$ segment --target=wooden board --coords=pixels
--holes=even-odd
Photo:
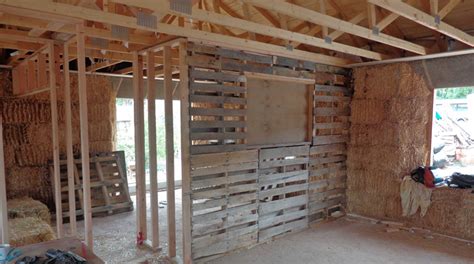
[[[25,256],[40,256],[44,257],[44,255],[48,249],[57,249],[65,251],[70,251],[86,259],[88,263],[93,264],[101,264],[106,263],[93,253],[88,247],[83,244],[80,240],[72,238],[63,238],[65,239],[60,239],[21,247],[18,249],[23,253],[18,259],[22,258]]]
[[[133,206],[128,189],[127,179],[122,165],[125,162],[119,152],[105,153],[100,156],[90,158],[90,173],[91,181],[90,185],[91,189],[92,211],[93,216],[97,216],[110,215],[133,210]],[[82,173],[81,159],[74,160],[74,188],[76,192],[76,212],[77,216],[83,216],[84,210],[82,200],[83,196]],[[67,161],[63,159],[60,163],[61,187],[61,194],[63,217],[69,217],[68,181],[67,168]]]
[[[289,143],[298,143],[306,141],[311,137],[308,133],[308,115],[308,105],[310,102],[307,95],[308,91],[307,84],[303,83],[289,82],[269,79],[253,78],[248,77],[247,82],[248,97],[247,101],[247,145],[254,145],[280,144]]]
[[[289,232],[300,230],[306,228],[308,224],[308,164],[309,146],[296,146],[292,147],[285,147],[265,149],[261,149],[259,155],[259,189],[258,193],[259,205],[259,242],[263,242]]]
[[[192,223],[192,239],[193,259],[198,261],[243,247],[257,244],[258,228],[257,224],[258,216],[257,212],[258,208],[257,198],[258,186],[257,182],[258,150],[251,150],[213,154],[191,155]]]

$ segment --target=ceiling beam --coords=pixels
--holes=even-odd
[[[44,30],[48,31],[50,29],[48,26],[49,22],[46,20],[47,18],[43,16],[43,19],[31,18],[32,17],[19,16],[14,14],[8,13],[4,13],[0,18],[0,24],[3,24]],[[84,27],[85,33],[87,36],[100,38],[109,40],[118,41],[123,41],[123,39],[113,36],[110,30],[88,27]],[[132,43],[146,45],[151,45],[155,44],[159,40],[154,36],[149,36],[130,32],[127,42]],[[62,33],[75,34],[75,25],[66,25],[62,27],[55,30],[54,31]],[[19,11],[19,8],[14,9]]]
[[[426,48],[422,46],[382,33],[377,34],[373,34],[372,30],[349,22],[302,7],[288,3],[282,0],[242,0],[242,1],[283,14],[291,16],[298,19],[304,20],[323,26],[327,26],[337,30],[352,34],[361,37],[385,44],[402,49],[418,54],[426,55]]]
[[[474,48],[474,36],[468,34],[440,20],[438,24],[435,17],[416,8],[400,1],[371,0],[367,0],[370,2],[413,21],[419,24],[439,32],[468,45]]]
[[[199,9],[193,9],[192,14],[182,14],[182,16],[224,26],[233,27],[252,32],[264,35],[305,44],[317,47],[336,51],[349,54],[363,57],[375,60],[381,60],[387,57],[382,54],[375,52],[335,42],[328,42],[321,38],[313,37],[303,34],[289,31],[285,29],[272,27],[241,19],[207,11]],[[139,7],[150,9],[152,10],[157,9],[166,9],[166,12],[171,13],[178,13],[161,5],[157,5],[157,2],[164,2],[167,0],[116,0],[117,3],[139,5]],[[284,14],[283,17],[287,17]]]
[[[439,11],[438,15],[442,18],[441,19],[448,15],[457,5],[463,1],[464,0],[451,0]]]
[[[249,40],[186,28],[162,23],[158,22],[155,28],[138,25],[136,18],[112,13],[54,2],[49,2],[45,3],[34,0],[0,0],[1,9],[5,6],[27,9],[40,13],[47,17],[48,14],[59,15],[59,14],[78,19],[88,20],[98,22],[138,29],[154,32],[185,37],[198,42],[226,46],[224,47],[243,49],[264,54],[282,56],[336,66],[344,66],[350,63],[350,60],[299,50],[289,50],[285,47]]]

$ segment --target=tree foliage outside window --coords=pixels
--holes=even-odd
[[[436,97],[439,99],[463,99],[467,98],[467,95],[472,94],[474,93],[474,87],[460,87],[458,88],[444,88],[436,89]]]

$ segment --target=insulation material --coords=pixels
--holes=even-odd
[[[28,217],[24,218],[17,218],[9,220],[9,227],[10,245],[13,247],[21,247],[21,246],[49,241],[56,239],[55,234],[50,225],[39,218],[33,217]]]
[[[474,226],[472,222],[474,211],[472,194],[462,190],[434,189],[432,196],[432,203],[424,217],[417,215],[403,218],[402,213],[400,193],[400,185],[404,176],[418,166],[426,163],[429,151],[429,141],[431,102],[433,91],[426,79],[419,71],[419,65],[402,63],[398,64],[358,68],[354,70],[354,99],[351,105],[351,137],[348,153],[348,163],[347,195],[349,212],[375,218],[402,221],[433,230],[437,232],[468,239],[474,239]]]
[[[4,123],[5,161],[7,179],[7,193],[9,199],[27,196],[40,201],[52,208],[54,205],[52,197],[52,191],[48,167],[48,163],[52,160],[52,137],[51,112],[48,92],[22,98],[11,98],[11,79],[7,71],[0,71],[0,92],[5,96],[0,98],[0,113],[3,117]],[[87,88],[90,149],[92,153],[113,151],[115,138],[115,104],[116,92],[109,77],[89,75],[87,79],[88,89]],[[73,135],[73,147],[75,155],[80,153],[79,117],[78,88],[77,75],[71,74],[71,84]],[[66,151],[65,138],[65,124],[64,89],[58,89],[58,106],[60,154],[64,156]]]
[[[13,199],[8,201],[8,215],[10,219],[19,218],[34,217],[38,218],[47,223],[50,224],[51,219],[51,215],[47,206],[40,202],[33,199],[29,197],[21,197],[23,198]]]

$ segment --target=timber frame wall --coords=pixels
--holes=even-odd
[[[188,42],[180,45],[183,169],[183,248],[185,263],[204,262],[240,248],[247,248],[289,233],[307,228],[310,223],[324,220],[335,211],[344,211],[345,205],[346,158],[349,122],[351,93],[349,72],[344,69],[275,56],[262,55]],[[247,144],[247,89],[246,85],[247,77],[252,75],[267,79],[310,84],[308,128],[312,140],[298,143],[255,146]]]

